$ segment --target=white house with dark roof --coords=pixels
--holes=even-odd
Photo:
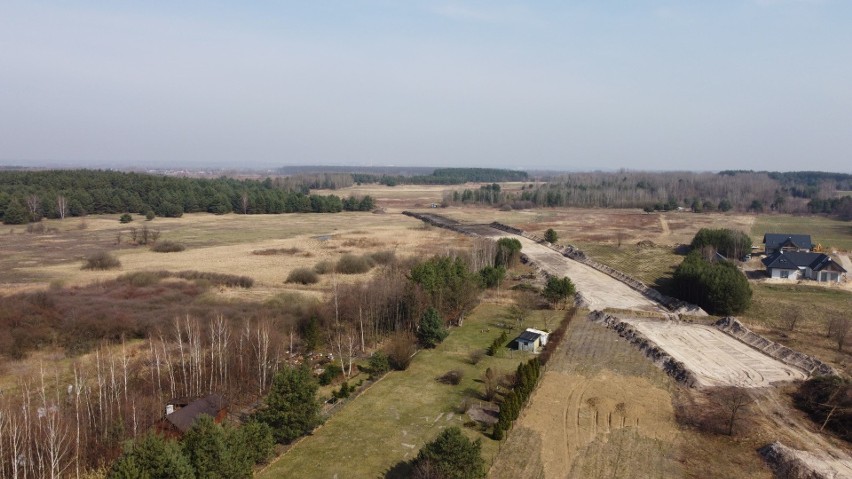
[[[826,254],[800,251],[788,251],[781,249],[766,257],[762,261],[770,278],[795,280],[804,279],[809,279],[821,282],[839,282],[847,271],[836,261]]]
[[[810,235],[802,234],[770,233],[766,233],[763,239],[765,254],[770,255],[779,251],[810,252],[813,246]]]

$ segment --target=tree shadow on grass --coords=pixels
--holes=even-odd
[[[411,477],[413,473],[413,469],[411,465],[408,461],[401,461],[395,465],[386,472],[383,477],[385,479],[407,479]]]

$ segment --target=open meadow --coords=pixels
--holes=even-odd
[[[43,288],[51,284],[71,286],[80,286],[114,278],[123,274],[142,271],[197,271],[248,276],[256,281],[252,289],[239,291],[240,299],[267,299],[286,290],[316,295],[328,290],[333,275],[323,275],[319,283],[311,285],[284,284],[291,270],[298,268],[313,268],[322,260],[336,261],[345,254],[361,255],[389,250],[401,257],[421,257],[466,246],[467,238],[448,236],[406,216],[394,214],[341,213],[336,214],[229,215],[189,214],[179,218],[158,218],[147,223],[141,216],[129,224],[121,224],[115,215],[43,221],[46,233],[28,233],[24,226],[0,226],[4,255],[0,256],[0,293]],[[184,252],[159,253],[131,241],[131,228],[139,231],[143,227],[160,232],[159,241],[177,242],[185,246]],[[110,252],[121,261],[121,268],[104,271],[81,270],[86,257],[100,251]],[[337,275],[337,281],[345,282],[366,277],[359,275]],[[233,290],[221,290],[223,296],[233,295]]]

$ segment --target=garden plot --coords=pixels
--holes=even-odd
[[[799,369],[776,360],[726,334],[711,326],[676,322],[633,318],[623,318],[620,320],[630,325],[677,361],[681,362],[687,370],[694,375],[696,386],[709,387],[718,386],[763,387],[779,382],[806,378],[806,374]]]

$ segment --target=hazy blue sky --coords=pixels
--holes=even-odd
[[[752,169],[852,171],[852,2],[846,0],[614,1],[537,1],[326,0],[235,2],[1,0],[0,5],[0,164],[270,167],[286,164],[420,165],[568,169]]]

